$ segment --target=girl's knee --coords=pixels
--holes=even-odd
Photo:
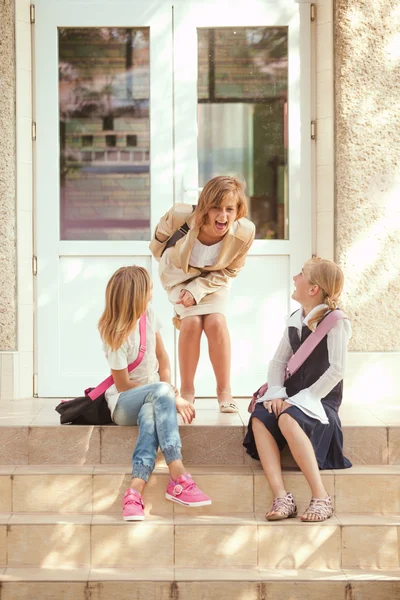
[[[153,393],[154,400],[157,400],[161,398],[167,398],[174,402],[175,402],[175,393],[171,385],[165,382],[160,382],[156,384],[156,388]]]
[[[283,412],[279,417],[278,421],[278,425],[281,430],[284,429],[288,430],[287,429],[296,425],[296,422],[290,414]]]
[[[204,321],[204,329],[207,335],[207,331],[213,332],[217,331],[221,331],[227,329],[226,319],[224,315],[219,313],[210,314],[205,316]]]
[[[265,428],[265,426],[263,422],[259,419],[257,417],[253,417],[252,420],[252,425],[253,429],[256,428]]]
[[[198,315],[190,317],[186,317],[181,320],[181,333],[183,329],[183,331],[188,335],[193,334],[193,335],[201,333],[203,329],[203,317]]]

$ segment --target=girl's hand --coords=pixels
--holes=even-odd
[[[195,410],[194,405],[190,402],[182,398],[181,396],[177,395],[176,400],[176,410],[181,416],[185,424],[190,424],[195,417]]]
[[[196,304],[196,302],[192,294],[187,290],[182,289],[184,290],[181,290],[179,298],[176,303],[179,304],[183,304],[184,307],[188,307],[192,306]]]
[[[267,401],[263,402],[264,407],[268,410],[269,413],[274,413],[277,418],[281,413],[292,405],[287,402],[283,399],[274,399],[276,400]]]

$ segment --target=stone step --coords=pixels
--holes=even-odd
[[[120,515],[122,495],[131,482],[130,466],[96,465],[88,466],[25,465],[0,467],[0,512],[27,513],[80,513],[93,514],[112,513]],[[400,466],[388,465],[370,466],[366,465],[344,470],[323,471],[322,476],[325,486],[333,498],[336,511],[350,513],[375,513],[388,514],[400,512]],[[213,505],[196,509],[196,514],[210,514],[261,513],[266,511],[272,503],[272,495],[261,468],[258,463],[253,466],[235,466],[225,467],[193,466],[191,472],[200,488],[210,495],[213,501]],[[151,477],[145,491],[146,513],[156,515],[193,514],[193,509],[169,502],[164,497],[169,478],[167,468],[158,467]],[[289,470],[284,472],[286,488],[294,493],[300,514],[305,511],[310,499],[310,493],[306,480],[300,471]]]
[[[38,425],[30,426],[0,426],[0,465],[31,464],[73,464],[77,465],[92,464],[112,465],[130,462],[133,449],[137,439],[137,427],[96,426],[92,427],[80,426]],[[180,430],[183,445],[182,449],[185,465],[201,464],[206,465],[240,465],[251,464],[252,460],[245,453],[242,443],[245,432],[245,425],[241,424],[239,415],[218,415],[217,419],[214,411],[198,411],[198,413],[213,413],[210,417],[201,414],[191,426],[181,425]],[[356,465],[400,464],[400,426],[373,425],[343,425],[345,455]],[[294,466],[292,457],[286,448],[282,455],[282,463],[286,466]]]
[[[117,568],[97,569],[93,568],[76,569],[16,568],[11,567],[0,573],[2,600],[89,600],[130,600],[134,598],[145,598],[149,600],[215,600],[261,600],[270,599],[291,600],[394,600],[400,597],[400,571],[345,570],[327,571],[297,570],[267,570],[252,568],[244,569],[205,569],[155,568],[127,569]]]
[[[264,515],[249,513],[242,515],[217,516],[209,515],[192,515],[151,516],[144,522],[124,523],[119,515],[57,515],[43,514],[2,514],[0,522],[0,565],[8,567],[83,568],[140,568],[144,567],[186,569],[198,568],[285,569],[337,570],[342,569],[400,569],[399,537],[400,533],[400,516],[337,514],[326,522],[304,524],[298,519],[270,523],[264,520]]]

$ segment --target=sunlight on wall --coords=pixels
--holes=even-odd
[[[400,33],[396,33],[391,39],[386,47],[387,59],[387,63],[397,63],[400,58]],[[397,65],[394,64],[393,67]]]
[[[392,392],[400,387],[400,374],[398,366],[400,362],[400,354],[396,353],[350,353],[348,359],[346,374],[344,379],[345,397],[354,405],[358,404],[369,405],[376,405],[378,398],[380,406],[387,405],[398,405],[398,396]]]

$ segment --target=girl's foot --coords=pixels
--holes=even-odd
[[[142,496],[140,493],[132,488],[129,488],[125,493],[123,499],[123,517],[125,521],[141,521],[145,519],[144,506]]]
[[[179,476],[175,481],[170,478],[170,480],[166,492],[166,497],[167,499],[185,506],[194,507],[198,507],[212,504],[211,499],[203,492],[199,489],[189,473]]]
[[[232,396],[230,390],[217,390],[217,397],[219,405],[219,409],[221,413],[238,413],[238,408],[237,404],[233,401]]]
[[[320,499],[316,498],[312,498],[309,506],[305,513],[301,516],[301,521],[306,522],[318,522],[326,520],[332,516],[333,512],[332,500],[330,496]]]
[[[274,521],[281,520],[289,518],[293,518],[297,516],[297,508],[293,496],[290,492],[285,495],[287,496],[274,498],[271,510],[266,514],[266,520],[270,521]]]
[[[185,390],[181,389],[180,392],[180,396],[184,399],[192,403],[193,405],[195,402],[195,395],[194,390],[192,391]]]

